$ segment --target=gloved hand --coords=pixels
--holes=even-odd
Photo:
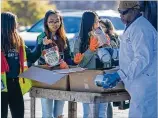
[[[43,42],[43,45],[47,45],[53,42],[52,41],[52,40],[47,38],[47,36],[43,37],[45,38],[39,38],[38,41],[38,45],[41,45]]]
[[[82,60],[84,56],[84,52],[83,54],[79,53],[77,53],[74,58],[74,63],[79,64]]]
[[[104,77],[102,83],[102,87],[105,88],[111,88],[115,87],[118,82],[120,81],[120,77],[116,71],[115,73],[109,74],[104,74]]]
[[[90,41],[89,49],[93,52],[96,51],[99,46],[99,44],[97,38],[93,36],[91,36]]]
[[[60,69],[68,69],[69,67],[66,62],[62,60],[60,64]]]

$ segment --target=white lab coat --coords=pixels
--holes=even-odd
[[[156,31],[150,23],[142,16],[138,18],[128,27],[128,28],[120,38],[121,41],[120,44],[119,61],[120,69],[118,72],[121,78],[125,85],[126,90],[128,91],[131,97],[129,114],[129,118],[157,118],[157,33]]]

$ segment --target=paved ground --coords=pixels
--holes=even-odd
[[[118,109],[117,107],[113,107],[113,118],[128,118],[128,111],[130,110],[126,109],[128,110],[118,110]],[[29,94],[27,94],[24,96],[25,104],[25,118],[30,118],[30,99]],[[37,98],[36,101],[36,118],[41,118],[41,113],[42,115],[41,110],[41,102],[39,98]],[[82,109],[82,105],[83,104],[79,103],[77,105],[77,118],[82,118],[82,113],[83,113]],[[68,109],[68,104],[66,101],[64,108],[64,115],[65,117],[63,118],[67,118],[68,116],[68,111],[67,113]],[[9,113],[9,118],[11,118],[10,115]]]

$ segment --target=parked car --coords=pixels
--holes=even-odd
[[[73,53],[73,47],[75,36],[78,34],[80,26],[81,18],[84,11],[73,11],[71,12],[61,12],[62,15],[67,37],[69,41],[71,50]],[[44,20],[42,19],[36,23],[28,30],[24,32],[21,32],[20,34],[24,40],[26,44],[29,48],[33,49],[36,43],[37,36],[44,30],[43,23]],[[122,23],[118,12],[111,10],[105,10],[103,11],[96,11],[100,18],[107,18],[111,20],[114,25],[115,29],[116,27],[116,32],[119,34],[123,32],[124,28],[124,27],[123,23]]]

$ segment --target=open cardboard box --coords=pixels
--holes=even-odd
[[[33,87],[44,88],[48,89],[61,90],[65,90],[69,91],[70,89],[69,85],[68,76],[66,76],[64,77],[55,83],[51,85],[41,82],[34,80],[32,80],[32,85]]]
[[[54,72],[56,72],[58,74],[65,74],[65,76],[59,79],[54,83],[51,85],[50,85],[46,83],[40,82],[39,78],[38,81],[32,80],[32,83],[34,87],[45,88],[47,88],[57,90],[65,90],[69,91],[70,89],[69,75],[70,73],[79,72],[85,69],[79,68],[74,68],[77,66],[70,66],[70,69],[60,69],[59,71],[59,67],[52,68],[46,67],[48,66],[39,65],[35,67],[38,68],[36,67],[40,68],[39,70],[39,74],[41,71],[45,71],[44,69]],[[50,74],[49,76],[52,76],[52,79],[54,79],[55,75]],[[46,77],[49,75],[45,74],[45,78]]]
[[[96,75],[101,74],[108,72],[108,73],[117,71],[118,70],[117,68],[108,70],[88,70],[81,68],[73,68],[75,67],[68,69],[61,69],[51,70],[50,68],[46,68],[41,66],[36,67],[32,66],[32,67],[28,69],[29,70],[20,75],[20,77],[23,77],[31,79],[34,87],[46,88],[58,90],[76,91],[85,92],[96,92],[100,93],[103,92],[120,91],[124,91],[124,88],[123,83],[119,83],[115,88],[109,89],[104,89],[101,87],[97,87],[94,82]]]
[[[32,80],[32,85],[35,87],[41,88],[45,88],[57,90],[70,90],[68,78],[68,75],[66,74],[62,74],[56,73],[51,70],[52,69],[45,66],[33,66],[28,69],[28,70],[18,76],[21,77],[28,78]]]

